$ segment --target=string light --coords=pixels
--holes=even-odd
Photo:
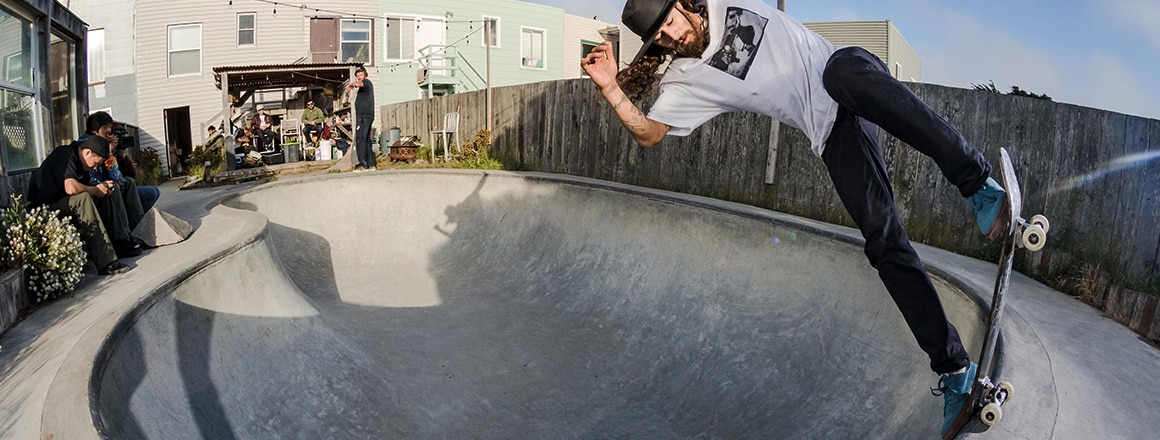
[[[251,0],[258,2],[269,4],[275,7],[274,10],[276,15],[276,6],[292,6],[303,11],[312,10],[316,13],[328,13],[340,15],[344,17],[352,17],[375,21],[387,20],[387,18],[370,15],[363,13],[356,13],[336,10],[323,8],[312,7],[304,3],[296,5],[288,4],[271,0]],[[414,20],[418,25],[423,19],[418,17],[414,18],[404,17],[391,17],[389,18],[401,21]],[[446,19],[442,20],[445,24],[458,23],[464,23],[473,24],[472,20],[454,20]],[[233,6],[233,0],[228,0],[228,5]],[[472,25],[469,30],[473,29]],[[389,20],[387,25],[389,28]]]
[[[420,17],[411,18],[407,17],[393,17],[387,18],[327,9],[311,7],[305,4],[293,5],[303,12],[310,8],[316,13],[329,13],[341,15],[347,17],[363,18],[367,20],[376,21],[385,20],[385,26],[390,29],[390,20],[406,21],[413,20],[416,22],[416,30],[420,30],[420,26],[423,19]],[[478,29],[474,28],[474,20],[461,20],[457,21],[444,18],[445,30],[450,31],[448,24],[455,23],[468,23],[468,33],[455,42],[445,45],[447,47],[453,47],[461,42],[470,45],[470,36],[477,32],[484,30],[484,26]],[[382,66],[382,68],[390,68],[393,73],[396,68],[417,64],[422,64],[417,60],[412,60]],[[271,0],[252,0],[255,1],[273,5],[273,14],[277,14],[276,7],[280,5],[286,6],[286,4]],[[233,7],[233,0],[228,0],[229,6]],[[446,51],[445,47],[442,51]]]

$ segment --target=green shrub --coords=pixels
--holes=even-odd
[[[137,164],[138,172],[136,180],[138,185],[143,185],[156,186],[161,184],[161,164],[160,159],[156,151],[151,148],[144,148],[141,152],[139,157],[141,161]]]
[[[220,149],[212,149],[199,146],[193,152],[190,158],[189,175],[199,178],[204,177],[205,167],[206,162],[210,162],[209,174],[213,175],[221,171],[221,166],[223,162],[223,157]]]

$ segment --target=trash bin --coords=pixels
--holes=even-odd
[[[285,163],[290,163],[299,161],[299,143],[287,143],[282,145]]]
[[[389,132],[389,137],[388,141],[387,146],[393,146],[400,140],[401,136],[401,129],[398,127],[392,127]]]

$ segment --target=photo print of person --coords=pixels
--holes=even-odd
[[[726,14],[724,39],[721,48],[709,59],[709,65],[738,78],[744,80],[760,45],[768,19],[748,10],[736,7],[729,7]]]

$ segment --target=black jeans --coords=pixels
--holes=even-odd
[[[356,120],[356,151],[358,162],[363,168],[371,168],[376,166],[376,160],[371,141],[371,128],[373,124],[373,116],[371,117],[358,117]]]
[[[322,136],[323,128],[322,122],[315,124],[304,124],[303,129],[303,134],[306,138],[309,143],[313,144],[317,142],[316,137],[320,140]]]
[[[134,178],[125,177],[124,182],[116,185],[112,193],[100,198],[94,198],[94,202],[111,241],[125,241],[131,239],[131,232],[140,222],[144,216],[144,211]]]
[[[878,138],[879,127],[934,160],[946,178],[959,189],[964,197],[972,195],[984,184],[992,168],[978,151],[969,147],[962,135],[914,95],[909,88],[892,77],[886,67],[878,58],[861,48],[852,47],[839,50],[832,55],[823,74],[823,83],[828,93],[839,105],[838,115],[828,139],[822,157],[841,200],[865,239],[865,253],[898,307],[921,348],[929,357],[932,370],[941,375],[967,366],[970,358],[963,347],[956,329],[948,320],[935,290],[899,219]]]

